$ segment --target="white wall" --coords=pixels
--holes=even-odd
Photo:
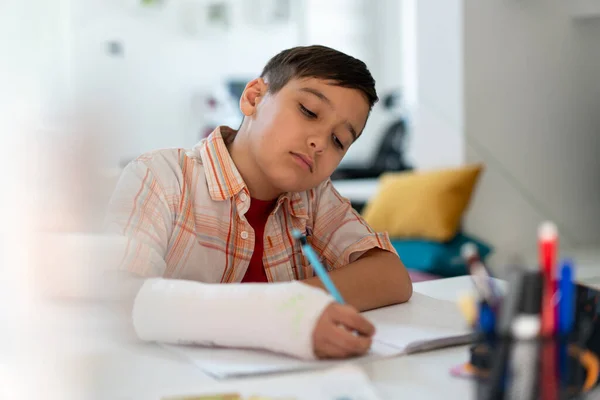
[[[388,91],[401,85],[402,52],[399,42],[401,37],[400,20],[400,6],[398,0],[381,0],[376,2],[369,0],[303,0],[303,23],[300,39],[302,45],[322,44],[344,52],[365,62],[375,80],[379,97],[383,98]],[[363,166],[372,162],[381,139],[381,134],[389,123],[389,114],[381,104],[375,104],[359,143],[351,147],[341,163],[342,166]]]
[[[463,75],[462,0],[447,0],[442,2],[435,0],[403,0],[402,5],[402,27],[404,68],[403,75],[405,99],[409,110],[410,139],[409,156],[416,168],[432,168],[461,164],[464,160],[463,113]]]
[[[403,66],[402,27],[402,5],[400,0],[382,0],[369,2],[370,6],[374,7],[373,20],[373,29],[376,36],[374,44],[375,48],[376,59],[375,63],[377,68],[375,77],[378,85],[378,89],[382,94],[391,89],[401,88],[402,84]]]
[[[292,2],[292,22],[286,25],[264,26],[257,21],[267,2],[260,0],[228,0],[234,11],[230,33],[222,35],[200,30],[195,36],[188,35],[181,25],[189,26],[190,16],[198,7],[185,8],[185,4],[203,5],[210,2],[203,0],[165,2],[166,7],[155,10],[144,10],[134,7],[135,1],[105,0],[72,0],[72,66],[77,104],[88,118],[100,121],[119,138],[112,147],[113,164],[151,149],[175,146],[192,146],[198,139],[198,132],[204,121],[200,112],[191,107],[198,92],[213,88],[215,84],[230,76],[250,79],[258,74],[268,59],[283,49],[301,44],[322,44],[331,46],[361,59],[367,63],[376,79],[380,94],[401,83],[401,49],[392,45],[400,39],[399,4],[396,0],[383,0],[374,7],[372,2],[361,0],[332,0],[328,1],[300,0]],[[375,110],[369,122],[361,147],[356,147],[347,159],[357,162],[368,159],[377,143],[366,138],[370,131],[378,131],[385,120],[381,110]],[[108,41],[119,41],[124,47],[123,57],[109,56],[106,48]]]
[[[372,24],[368,23],[373,15],[374,9],[368,0],[330,0],[326,2],[315,0],[304,0],[304,28],[301,41],[305,45],[319,44],[326,45],[358,58],[365,62],[368,66],[372,66],[376,60],[376,51],[372,45],[375,35]]]
[[[577,20],[571,17],[570,2],[452,0],[441,3],[431,0],[404,0],[402,4],[405,90],[412,114],[411,155],[417,168],[424,169],[482,161],[486,168],[466,219],[466,229],[492,243],[497,249],[497,261],[500,265],[510,256],[518,254],[528,257],[536,253],[536,231],[540,221],[553,220],[558,224],[561,234],[561,245],[566,249],[600,246],[600,79],[600,18]]]
[[[600,245],[600,88],[600,19],[578,22],[569,15],[569,2],[558,1],[492,2],[465,0],[465,27],[464,50],[466,162],[482,161],[488,166],[467,219],[467,228],[494,243],[504,254],[535,252],[536,229],[541,220],[554,220],[560,228],[562,244],[567,248]]]
[[[65,23],[68,19],[69,11],[68,0],[25,0],[21,1],[7,0],[0,3],[0,15],[2,19],[0,26],[0,49],[2,53],[0,60],[0,101],[2,112],[6,112],[19,104],[27,108],[27,112],[32,112],[45,117],[62,110],[62,105],[66,104],[70,95],[68,30]]]
[[[121,140],[114,154],[116,161],[158,148],[193,145],[197,140],[203,117],[193,110],[193,100],[198,91],[211,88],[227,77],[239,77],[251,79],[259,74],[266,61],[280,50],[297,44],[297,27],[293,24],[266,27],[255,24],[241,0],[231,0],[233,13],[232,28],[227,34],[217,35],[210,31],[200,31],[192,36],[184,28],[189,22],[189,15],[195,8],[184,8],[186,1],[165,2],[165,8],[153,10],[142,10],[134,6],[135,2],[126,2],[115,0],[72,0],[73,14],[73,49],[72,56],[75,86],[78,100],[99,119],[109,119]],[[113,40],[119,41],[124,48],[123,57],[110,57],[106,50],[107,42]]]

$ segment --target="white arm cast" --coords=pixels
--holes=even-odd
[[[306,359],[314,359],[312,335],[316,322],[327,305],[333,301],[332,297],[322,290],[297,282],[261,284],[207,284],[191,281],[154,278],[145,281],[135,298],[132,314],[135,331],[142,340],[181,344],[213,344],[221,346],[262,348]]]

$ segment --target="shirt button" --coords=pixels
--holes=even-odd
[[[242,231],[241,234],[241,238],[243,239],[247,239],[248,237],[249,236],[247,231]]]
[[[247,199],[247,195],[245,193],[241,193],[240,198],[242,202],[245,202]]]

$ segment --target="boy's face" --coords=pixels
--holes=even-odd
[[[315,78],[290,80],[281,90],[274,94],[267,91],[267,84],[261,79],[256,79],[248,84],[240,102],[242,110],[246,116],[244,123],[250,137],[249,154],[268,182],[276,190],[282,192],[294,192],[303,191],[313,188],[331,176],[348,150],[363,130],[369,114],[369,105],[365,97],[359,90],[336,86]]]

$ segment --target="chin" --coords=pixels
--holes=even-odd
[[[303,179],[297,176],[282,176],[280,175],[276,177],[274,176],[270,178],[274,184],[280,191],[285,192],[303,192],[311,189],[317,186],[321,182],[313,182],[313,180]]]
[[[281,192],[287,193],[285,192],[303,192],[311,189],[317,185],[297,184],[288,183],[284,183],[279,185],[278,184],[278,188],[282,191]]]

